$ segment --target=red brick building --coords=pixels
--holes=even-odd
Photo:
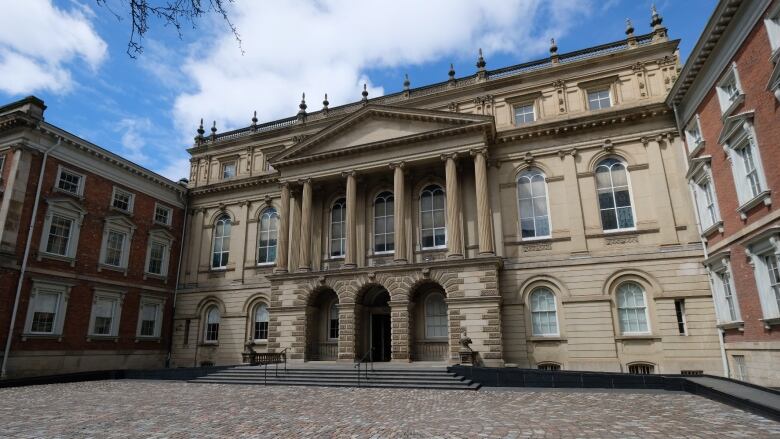
[[[721,335],[724,363],[731,377],[765,385],[780,386],[780,242],[780,170],[777,166],[780,162],[780,0],[723,0],[718,5],[669,94],[668,102],[675,110],[679,127],[686,139],[689,184],[697,207],[701,235],[706,247],[706,266],[710,275]]]
[[[0,211],[0,338],[3,372],[7,377],[71,372],[85,370],[163,367],[168,351],[186,196],[186,188],[44,121],[44,103],[33,96],[0,108],[0,167],[2,171]]]

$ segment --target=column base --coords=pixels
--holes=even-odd
[[[396,264],[404,264],[408,263],[407,259],[403,258],[405,259],[394,259],[393,263],[394,262]]]
[[[461,254],[449,254],[448,256],[447,254],[447,259],[462,259],[465,257]]]
[[[310,270],[310,268],[308,267],[299,267],[297,271],[300,272],[309,272]]]
[[[345,263],[343,266],[343,268],[349,268],[347,269],[356,268],[357,266],[357,264],[353,263]]]
[[[484,257],[490,257],[495,256],[495,252],[493,251],[490,251],[486,252],[479,252],[479,256]]]
[[[272,271],[276,274],[284,274],[288,272],[288,270],[286,269],[275,269]]]

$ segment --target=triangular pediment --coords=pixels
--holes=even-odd
[[[339,154],[348,153],[352,150],[357,151],[368,145],[391,144],[406,141],[410,142],[433,135],[443,135],[468,127],[477,129],[481,127],[493,135],[493,116],[485,116],[443,111],[414,109],[384,106],[370,105],[334,123],[308,138],[284,151],[272,159],[271,163],[275,166],[307,157],[325,156],[330,153]]]
[[[722,145],[724,144],[737,134],[738,134],[740,129],[742,129],[745,122],[752,122],[754,115],[754,111],[750,111],[731,116],[725,119],[723,126],[718,139],[718,143]]]

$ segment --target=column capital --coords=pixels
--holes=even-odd
[[[279,182],[278,183],[280,189],[286,188],[290,190],[291,182],[287,181],[281,181]]]
[[[440,159],[443,161],[447,161],[447,160],[451,159],[454,161],[456,161],[459,155],[457,152],[453,152],[449,153],[444,153],[440,155]]]
[[[572,148],[573,149],[565,150],[559,150],[558,152],[559,158],[563,159],[567,156],[570,156],[574,158],[578,155],[578,151],[576,149]]]
[[[350,177],[355,177],[357,176],[357,172],[354,170],[346,170],[348,171],[343,171],[341,172],[341,176],[344,178]]]
[[[484,147],[481,147],[473,148],[469,150],[469,154],[472,156],[482,155],[486,157],[487,159],[487,154],[488,152],[487,147],[482,146]]]
[[[396,162],[390,162],[388,165],[390,169],[392,169],[399,168],[403,170],[406,166],[406,162],[404,161],[400,161]]]
[[[306,183],[311,184],[312,180],[312,178],[310,177],[302,177],[304,178],[299,178],[297,181],[297,183],[301,185],[306,184]]]

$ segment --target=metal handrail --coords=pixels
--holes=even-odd
[[[358,387],[361,387],[360,374],[361,365],[366,364],[364,373],[366,381],[368,380],[368,364],[370,363],[372,372],[374,371],[373,362],[373,349],[369,349],[369,351],[365,353],[361,359],[357,361],[355,367],[357,371],[357,381]]]
[[[291,348],[287,347],[286,347],[279,353],[283,356],[284,362],[284,372],[286,375],[287,371],[287,351]]]

